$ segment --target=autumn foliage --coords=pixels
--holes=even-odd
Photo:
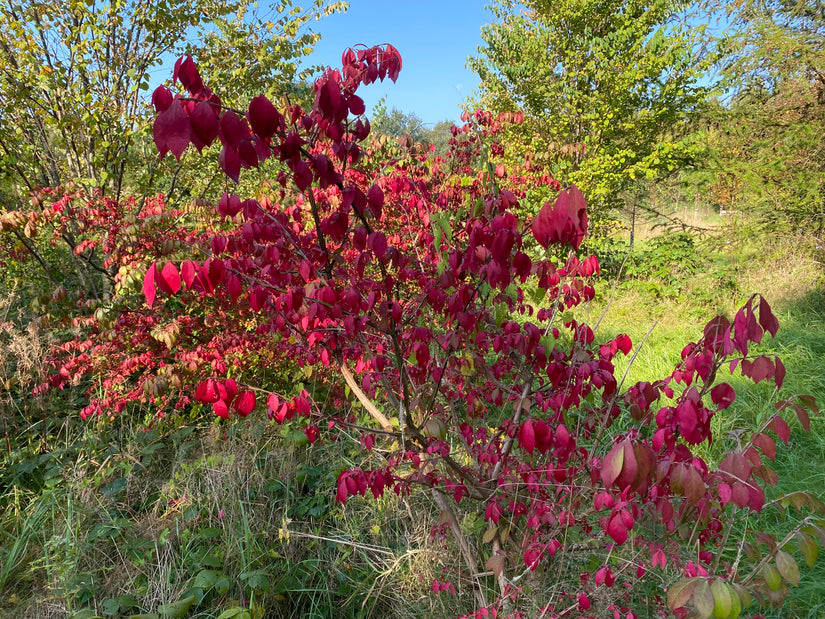
[[[765,492],[778,481],[770,463],[791,433],[787,417],[793,412],[806,430],[817,405],[805,395],[784,400],[761,427],[742,431],[719,462],[703,458],[714,437],[712,420],[736,400],[730,374],[781,385],[786,371],[778,357],[758,352],[763,336],[776,334],[779,325],[766,300],[755,294],[730,320],[720,315],[709,322],[697,342],[687,344],[675,369],[659,380],[627,386],[617,374],[617,360],[635,351],[625,334],[601,342],[592,328],[574,317],[575,308],[593,299],[600,265],[595,257],[577,255],[589,228],[585,200],[575,185],[562,190],[545,176],[550,198],[531,221],[524,221],[526,190],[536,188],[536,174],[487,165],[501,129],[520,117],[476,112],[455,130],[451,152],[445,158],[408,149],[390,156],[372,142],[359,87],[398,75],[402,64],[397,50],[389,45],[346,50],[340,70],[328,70],[316,81],[313,109],[277,105],[261,94],[245,110],[228,109],[200,75],[192,58],[178,60],[172,79],[184,88],[176,94],[163,85],[154,92],[154,139],[160,154],[182,158],[190,145],[199,151],[219,142],[221,169],[236,182],[244,169],[271,166],[270,189],[252,197],[224,193],[206,229],[170,232],[179,244],[148,244],[140,256],[111,250],[112,261],[143,267],[141,307],[120,307],[116,315],[89,318],[89,334],[56,351],[51,387],[60,387],[93,373],[102,379],[83,415],[111,415],[140,400],[165,410],[201,407],[230,422],[254,414],[303,429],[309,442],[338,439],[341,431],[358,434],[363,448],[380,454],[381,467],[342,469],[333,492],[338,501],[428,490],[442,512],[470,573],[466,583],[433,583],[437,593],[458,585],[472,589],[477,605],[468,616],[594,616],[738,616],[753,600],[778,605],[800,576],[791,541],[810,565],[824,540],[823,504],[805,493],[769,503]],[[811,512],[782,541],[746,527],[745,518],[790,505]],[[259,379],[268,367],[316,373],[316,388],[296,390]],[[486,530],[474,540],[457,523],[458,512],[474,512],[486,520]],[[565,587],[547,598],[530,584],[552,568]],[[165,212],[162,198],[156,199],[158,219]]]

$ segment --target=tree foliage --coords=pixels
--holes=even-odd
[[[7,197],[22,201],[28,192],[40,187],[57,187],[73,182],[119,196],[125,182],[145,188],[154,155],[150,152],[140,153],[146,115],[146,95],[152,75],[165,57],[195,50],[207,65],[233,85],[228,94],[241,93],[246,87],[258,91],[266,84],[280,91],[297,76],[295,60],[307,54],[318,36],[301,30],[307,22],[341,6],[319,0],[306,12],[287,1],[275,3],[267,19],[253,15],[248,1],[176,0],[167,3],[144,0],[115,0],[98,2],[27,0],[0,6],[0,186]],[[228,49],[236,50],[255,61],[241,70],[230,68]],[[181,40],[182,31],[190,38]]]
[[[370,120],[371,124],[371,129],[374,135],[385,135],[397,138],[407,135],[415,143],[432,145],[437,153],[446,154],[451,137],[452,122],[445,120],[428,127],[414,112],[405,113],[395,107],[388,111],[382,102],[376,109]]]
[[[712,15],[722,13],[728,26],[718,41],[722,82],[726,97],[708,112],[707,145],[716,156],[713,168],[720,176],[720,189],[728,188],[728,207],[752,214],[773,230],[791,227],[822,235],[825,228],[825,146],[822,139],[825,129],[825,15],[822,3],[742,1],[710,5]]]
[[[639,179],[670,171],[691,156],[692,146],[685,138],[686,122],[703,98],[704,91],[697,83],[703,71],[694,54],[695,39],[690,29],[673,20],[681,6],[668,0],[634,1],[573,0],[559,3],[535,0],[522,4],[507,0],[500,0],[492,7],[497,21],[482,28],[483,45],[470,63],[481,79],[481,104],[497,111],[524,111],[525,123],[509,138],[509,157],[549,167],[558,181],[580,185],[592,208],[618,204],[621,193]]]
[[[98,226],[89,229],[87,216],[68,203],[65,212],[55,213],[44,207],[55,189],[62,187],[71,196],[81,187],[87,199],[96,192],[113,197],[119,205],[161,186],[168,200],[182,203],[181,196],[195,198],[206,190],[214,176],[196,165],[185,169],[159,160],[147,130],[149,83],[163,60],[186,49],[196,51],[207,66],[229,84],[226,95],[234,98],[270,88],[287,95],[305,75],[298,72],[296,60],[308,54],[318,36],[305,28],[309,21],[342,7],[341,3],[319,0],[305,10],[286,0],[274,4],[264,15],[245,0],[218,3],[211,0],[72,2],[29,0],[0,5],[0,195],[3,199],[2,240],[7,257],[23,251],[39,257],[20,274],[18,269],[4,270],[3,284],[19,276],[29,286],[44,282],[61,282],[85,300],[110,298],[117,270],[102,257],[100,248],[108,243],[109,233]],[[229,49],[256,61],[239,69]],[[141,200],[133,204],[132,218],[140,212]],[[98,238],[89,238],[89,230],[95,230]]]

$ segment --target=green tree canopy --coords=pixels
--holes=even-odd
[[[145,113],[152,70],[184,52],[196,55],[200,63],[225,83],[233,83],[232,96],[250,89],[267,90],[282,87],[296,80],[296,59],[308,54],[319,36],[303,28],[308,21],[343,7],[344,3],[315,0],[308,10],[292,6],[291,0],[277,0],[264,14],[256,14],[249,0],[166,0],[108,0],[96,1],[22,0],[0,5],[0,188],[20,198],[37,186],[60,186],[70,181],[118,195],[126,178],[144,175],[154,154],[135,154],[136,136],[145,131]]]
[[[745,210],[776,230],[777,225],[807,229],[818,235],[825,233],[825,67],[825,2],[808,2],[733,0],[706,5],[712,16],[720,14],[727,27],[718,41],[722,83],[726,94],[708,117],[707,143],[714,156],[715,169],[720,178],[727,179],[732,208]]]
[[[691,155],[691,143],[684,138],[686,123],[706,94],[699,84],[704,66],[696,60],[694,32],[673,20],[682,6],[669,0],[530,0],[523,4],[507,0],[497,0],[492,8],[497,20],[481,30],[485,44],[469,62],[481,79],[480,105],[498,111],[524,111],[525,123],[514,132],[508,156],[547,166],[562,184],[577,183],[593,207],[617,205],[621,193],[641,177],[651,177],[674,168]]]

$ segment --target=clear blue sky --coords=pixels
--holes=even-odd
[[[487,0],[352,0],[347,12],[330,16],[309,25],[322,36],[307,64],[328,65],[339,69],[343,50],[360,43],[368,46],[390,42],[402,55],[403,67],[396,84],[388,80],[360,88],[359,93],[365,101],[368,115],[382,96],[386,96],[387,109],[397,108],[406,113],[413,112],[426,123],[433,124],[442,120],[458,121],[461,112],[459,106],[477,87],[477,76],[465,67],[467,56],[476,55],[476,48],[482,44],[480,33],[482,26],[494,19],[485,7]]]

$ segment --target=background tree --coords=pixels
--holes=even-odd
[[[319,36],[305,28],[308,22],[345,6],[340,2],[314,1],[307,10],[284,0],[261,13],[248,0],[177,0],[161,3],[145,0],[116,0],[94,3],[28,0],[0,5],[0,196],[5,210],[3,228],[7,252],[23,248],[39,257],[23,280],[58,282],[90,299],[111,294],[114,273],[103,263],[93,246],[84,250],[86,238],[76,222],[68,221],[58,226],[41,212],[43,187],[76,186],[90,194],[97,190],[118,200],[122,194],[142,196],[159,186],[169,198],[177,188],[184,198],[209,186],[214,176],[197,167],[184,169],[169,159],[160,162],[148,131],[148,93],[153,72],[169,55],[189,51],[230,85],[225,96],[230,104],[232,97],[263,90],[296,91],[291,85],[305,80],[313,69],[299,70],[296,60],[308,54]],[[236,53],[255,61],[241,68],[230,64]],[[45,246],[38,234],[54,242]],[[180,40],[180,32],[187,32],[189,39]]]
[[[437,153],[442,154],[447,152],[451,135],[450,129],[454,125],[450,120],[443,120],[432,126],[428,126],[414,113],[405,113],[395,107],[388,111],[382,99],[376,107],[370,120],[373,134],[378,135],[385,135],[398,138],[405,135],[409,136],[414,143],[422,143],[434,146]]]
[[[730,179],[738,187],[733,207],[757,216],[758,220],[776,230],[777,226],[803,228],[821,237],[825,228],[825,128],[825,3],[757,2],[739,0],[705,6],[713,16],[721,14],[729,25],[716,42],[720,51],[720,71],[725,98],[709,109],[705,140],[714,157],[711,169]]]
[[[682,5],[668,0],[634,1],[571,0],[563,2],[533,0],[522,4],[507,0],[498,0],[492,8],[497,21],[481,29],[485,44],[469,62],[481,79],[480,101],[483,107],[500,111],[523,111],[526,123],[510,136],[507,156],[550,167],[553,176],[564,184],[577,183],[597,211],[621,203],[621,193],[638,179],[669,171],[691,157],[694,149],[686,134],[687,122],[706,93],[697,83],[704,71],[694,54],[695,38],[688,28],[674,20]]]
[[[212,0],[175,0],[167,4],[141,0],[115,0],[98,3],[64,3],[53,0],[30,0],[0,6],[0,184],[6,192],[21,196],[39,186],[57,186],[72,181],[118,195],[126,179],[136,184],[155,153],[137,154],[136,136],[144,131],[147,97],[152,72],[166,58],[186,51],[196,54],[210,69],[227,78],[229,50],[255,60],[252,66],[231,73],[233,87],[227,95],[246,89],[280,88],[300,77],[295,60],[308,54],[319,35],[302,29],[309,20],[341,8],[343,3],[318,0],[307,11],[286,1],[276,3],[266,15],[254,14],[248,1],[216,2]],[[181,41],[180,32],[186,32],[190,38]]]

